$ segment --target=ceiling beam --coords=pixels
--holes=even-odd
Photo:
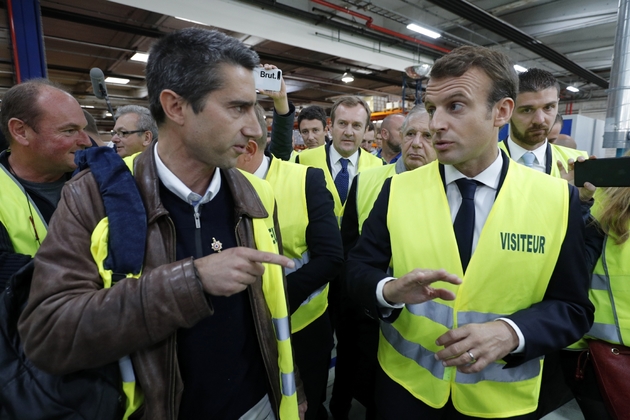
[[[562,54],[542,43],[521,30],[486,12],[482,9],[464,0],[426,0],[452,13],[465,18],[469,21],[479,25],[533,52],[580,77],[587,81],[592,83],[605,89],[609,88],[609,82],[587,69],[579,65]]]

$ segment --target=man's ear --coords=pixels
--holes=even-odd
[[[27,138],[27,134],[26,132],[28,128],[27,124],[21,120],[17,118],[11,118],[8,122],[8,128],[12,138],[18,143],[23,146],[28,146],[29,142]]]
[[[245,149],[246,151],[246,156],[247,154],[250,159],[257,153],[258,149],[258,145],[254,139],[249,139]]]
[[[496,113],[494,121],[494,127],[501,127],[509,122],[510,119],[515,106],[514,101],[512,98],[507,97],[502,99],[495,105]]]
[[[183,98],[173,91],[169,89],[166,89],[161,92],[159,97],[161,105],[167,118],[179,125],[183,125],[184,121],[184,107],[186,106],[185,102]]]
[[[153,136],[151,131],[145,131],[143,134],[144,138],[142,142],[142,145],[145,147],[149,146],[152,140],[153,140]]]

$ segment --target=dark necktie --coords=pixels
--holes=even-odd
[[[334,181],[337,190],[341,200],[342,204],[345,203],[347,196],[348,192],[349,180],[349,174],[347,168],[348,162],[349,160],[345,158],[341,158],[339,161],[342,167],[341,171],[337,175]]]
[[[458,246],[460,258],[464,273],[471,257],[475,220],[475,212],[474,197],[478,181],[462,178],[455,181],[460,191],[462,198],[462,202],[455,219],[453,226]]]

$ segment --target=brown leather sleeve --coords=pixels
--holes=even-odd
[[[212,312],[204,296],[202,287],[195,275],[192,258],[166,264],[174,259],[174,238],[168,236],[170,231],[168,223],[155,221],[148,227],[147,252],[143,274],[139,279],[123,279],[110,289],[105,290],[90,252],[90,237],[95,226],[104,215],[102,199],[90,172],[79,175],[64,187],[61,200],[50,224],[47,236],[35,258],[35,269],[28,303],[19,321],[19,330],[27,356],[39,367],[52,373],[62,374],[105,364],[164,340],[179,328],[190,327]]]

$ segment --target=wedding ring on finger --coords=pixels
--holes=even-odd
[[[471,352],[470,350],[468,351],[467,352],[467,353],[469,356],[471,360],[470,360],[469,364],[473,364],[477,361],[474,356]]]

